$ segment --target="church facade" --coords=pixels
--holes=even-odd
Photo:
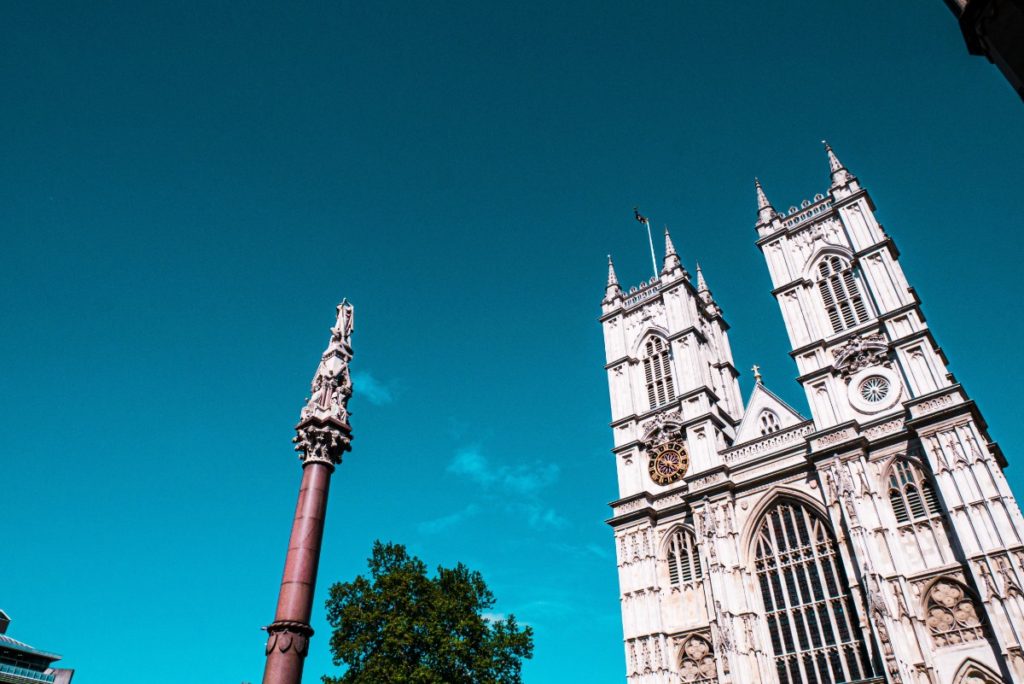
[[[762,384],[760,377],[744,405],[724,317],[699,268],[691,279],[666,232],[661,274],[624,292],[611,264],[602,314],[619,493],[611,516],[619,574],[627,679],[630,684],[803,684],[807,683],[976,684],[1024,682],[1024,521],[1002,471],[1007,464],[973,401],[950,372],[900,265],[898,250],[877,219],[870,195],[827,145],[831,189],[785,214],[776,211],[757,182],[757,245],[765,257],[811,414],[804,418]]]

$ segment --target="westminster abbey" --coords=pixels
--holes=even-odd
[[[826,144],[831,180],[829,191],[780,214],[757,182],[757,245],[765,257],[811,415],[806,418],[777,397],[758,377],[750,397],[741,397],[723,314],[698,268],[693,277],[684,268],[666,231],[663,267],[656,278],[622,290],[611,263],[602,314],[619,495],[612,505],[628,683],[633,684],[835,684],[839,683],[942,684],[1024,683],[1024,521],[1002,471],[1007,464],[973,401],[953,377],[903,273],[894,243],[879,223],[869,193]]]

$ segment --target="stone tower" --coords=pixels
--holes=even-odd
[[[667,236],[665,267],[659,277],[623,292],[611,266],[602,312],[620,498],[612,504],[629,683],[692,682],[702,684],[888,682],[895,684],[989,684],[1024,681],[1024,521],[1002,472],[1006,463],[973,402],[949,371],[901,269],[894,243],[877,221],[869,194],[826,144],[831,180],[829,191],[780,215],[756,180],[758,246],[764,253],[812,416],[805,419],[762,384],[759,376],[744,408],[740,397],[723,315],[699,271],[692,284]]]

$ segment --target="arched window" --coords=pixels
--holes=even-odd
[[[671,371],[669,350],[667,344],[659,337],[650,337],[646,343],[643,364],[645,379],[649,402],[649,407],[653,409],[675,400],[675,390]]]
[[[697,548],[693,535],[683,530],[679,530],[672,534],[667,553],[667,559],[670,583],[673,587],[694,582],[702,579],[702,571]]]
[[[766,513],[757,534],[755,563],[780,684],[833,684],[869,679],[874,674],[855,614],[853,604],[833,533],[825,521],[805,506],[794,501],[783,500]]]
[[[927,594],[927,615],[925,621],[937,646],[954,645],[984,638],[983,627],[974,599],[962,584],[949,578],[942,578],[935,582]]]
[[[961,668],[961,675],[954,680],[956,684],[1003,684],[1003,679],[986,667],[974,662],[968,661]]]
[[[692,635],[686,639],[680,650],[679,663],[680,681],[690,684],[714,684],[718,682],[716,664],[712,647],[708,638],[702,635]]]
[[[869,317],[868,310],[852,268],[839,257],[832,255],[821,260],[818,265],[818,288],[835,334],[866,321]]]
[[[889,480],[889,499],[898,524],[904,524],[926,520],[941,515],[942,511],[931,484],[920,469],[912,462],[900,458],[892,465]]]
[[[762,437],[763,436],[779,431],[781,428],[778,418],[775,413],[769,410],[763,410],[759,417],[760,427]]]

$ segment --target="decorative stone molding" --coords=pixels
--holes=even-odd
[[[869,367],[882,365],[886,366],[890,365],[887,357],[889,345],[883,334],[876,333],[868,335],[854,337],[833,352],[835,360],[834,367],[849,384],[851,375],[861,370]]]
[[[641,425],[642,442],[650,444],[657,440],[682,437],[682,426],[685,421],[681,413],[677,411],[669,411],[658,415]]]
[[[912,416],[915,418],[931,414],[964,402],[964,400],[959,390],[955,388],[946,391],[939,395],[931,397],[919,402],[908,402],[908,408]]]
[[[341,463],[343,453],[350,450],[352,437],[347,404],[352,394],[352,383],[349,370],[349,363],[352,358],[351,336],[353,331],[354,309],[346,299],[338,305],[336,325],[331,329],[331,337],[311,384],[311,393],[300,415],[300,421],[296,427],[295,448],[304,464],[323,463],[334,466]]]
[[[890,421],[869,427],[863,430],[863,434],[869,439],[874,439],[896,433],[900,431],[904,428],[904,421],[901,417]]]
[[[299,658],[304,658],[308,651],[309,640],[315,631],[309,626],[303,623],[291,621],[276,621],[264,628],[269,633],[265,649],[265,655],[271,654],[275,649],[282,653],[294,652]]]
[[[806,437],[815,431],[812,422],[795,426],[782,431],[772,433],[756,441],[725,451],[723,455],[726,463],[732,465],[767,452],[777,452],[783,447],[804,442]]]
[[[852,427],[845,427],[812,440],[812,449],[819,450],[857,438],[858,434]]]

